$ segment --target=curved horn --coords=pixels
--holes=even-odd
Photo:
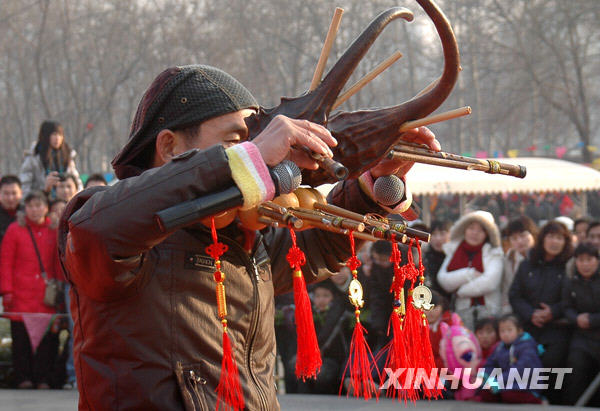
[[[327,126],[338,141],[338,146],[334,148],[334,159],[342,162],[350,171],[349,178],[354,178],[378,162],[400,137],[399,127],[405,122],[425,117],[439,107],[448,96],[455,84],[460,70],[459,52],[455,36],[448,20],[440,9],[430,0],[416,0],[432,19],[441,40],[444,57],[444,71],[436,85],[430,90],[425,93],[397,106],[376,110],[367,110],[351,112],[340,112],[330,118]],[[305,171],[303,181],[308,184],[315,185],[332,180],[320,170],[316,171]]]
[[[460,60],[457,42],[449,21],[437,5],[428,0],[416,0],[433,21],[441,41],[444,55],[444,70],[437,84],[429,91],[397,106],[370,112],[375,114],[372,118],[365,118],[366,121],[377,120],[387,127],[394,128],[398,127],[407,121],[419,119],[428,115],[439,107],[448,96],[456,83],[460,69]]]
[[[279,106],[269,109],[261,108],[257,114],[246,119],[251,138],[257,135],[273,118],[279,114],[298,119],[306,119],[319,124],[325,125],[330,111],[342,89],[360,61],[383,30],[391,21],[401,18],[411,22],[414,17],[411,11],[401,7],[396,7],[387,10],[378,15],[344,53],[328,73],[316,89],[302,96],[294,98],[282,98]]]
[[[409,22],[414,19],[414,15],[410,10],[400,7],[394,7],[383,12],[378,15],[344,53],[331,69],[318,87],[313,92],[321,104],[328,114],[336,99],[359,63],[386,26],[395,19],[402,18]]]

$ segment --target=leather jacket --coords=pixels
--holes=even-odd
[[[79,409],[214,410],[222,357],[222,326],[218,317],[215,293],[214,262],[204,250],[212,242],[209,229],[201,225],[162,234],[153,219],[155,212],[171,206],[234,185],[225,152],[220,145],[208,149],[188,151],[165,165],[121,181],[111,187],[95,187],[83,191],[69,203],[61,222],[58,249],[71,284],[71,308],[74,321],[74,357],[80,394]],[[292,274],[285,256],[292,242],[288,230],[268,228],[256,234],[253,250],[246,252],[235,237],[242,232],[233,225],[219,232],[219,240],[230,248],[222,257],[222,270],[225,274],[229,334],[238,366],[246,410],[279,410],[273,373],[275,361],[274,295],[292,290]],[[299,247],[305,252],[308,262],[302,269],[307,283],[319,281],[338,271],[339,265],[349,257],[348,238],[316,229],[297,232]],[[340,183],[331,193],[329,202],[360,213],[384,212],[361,191],[356,180]]]

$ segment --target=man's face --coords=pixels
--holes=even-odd
[[[9,210],[16,210],[20,201],[22,197],[22,191],[18,184],[4,184],[0,189],[0,204],[4,209]]]
[[[230,113],[208,120],[201,124],[199,134],[192,139],[186,138],[181,131],[174,131],[179,137],[175,147],[174,154],[175,156],[191,149],[206,149],[216,144],[220,144],[227,148],[244,141],[248,139],[248,129],[245,122],[245,118],[253,114],[255,111],[251,109],[246,109]]]
[[[67,202],[77,193],[77,189],[75,184],[71,178],[67,178],[66,180],[58,182],[56,189],[56,197]]]
[[[589,230],[587,234],[587,241],[591,242],[594,247],[600,250],[600,226],[596,226]]]

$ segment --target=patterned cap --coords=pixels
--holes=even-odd
[[[132,125],[128,142],[112,161],[116,176],[121,179],[137,175],[148,168],[147,159],[142,154],[147,153],[159,132],[164,129],[181,129],[226,114],[249,108],[259,108],[258,104],[249,91],[233,77],[223,71],[213,67],[202,65],[191,65],[169,68],[159,74],[144,94],[140,102]]]

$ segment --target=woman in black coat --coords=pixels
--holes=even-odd
[[[514,313],[518,315],[523,323],[525,331],[529,332],[537,342],[543,345],[544,351],[541,357],[543,366],[547,368],[555,368],[564,367],[568,349],[571,332],[564,318],[561,302],[563,282],[566,274],[566,263],[573,254],[572,239],[571,234],[563,224],[555,221],[550,221],[542,228],[535,245],[529,253],[529,257],[520,264],[509,292],[509,300]],[[551,389],[547,394],[552,403],[558,402],[558,396]]]

